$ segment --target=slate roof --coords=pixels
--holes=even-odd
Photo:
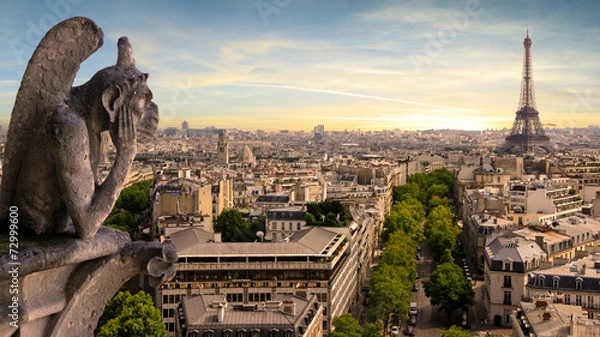
[[[277,208],[271,209],[267,211],[267,217],[271,222],[271,220],[276,221],[288,220],[299,221],[303,221],[307,213],[308,212],[300,207],[287,207],[285,208]]]
[[[195,228],[193,233],[188,229],[175,233],[171,236],[171,240],[175,246],[179,257],[214,257],[218,256],[222,257],[257,256],[312,256],[323,255],[324,257],[332,253],[331,251],[327,253],[322,253],[335,238],[337,234],[322,228],[316,227],[312,227],[293,233],[290,237],[288,242],[208,242],[202,234],[197,231],[203,231]]]
[[[203,329],[221,329],[229,327],[239,326],[261,328],[259,327],[278,328],[288,328],[294,330],[296,321],[304,314],[305,310],[310,303],[308,301],[296,296],[290,295],[274,295],[273,301],[280,301],[285,300],[294,302],[296,315],[288,314],[276,309],[270,309],[262,311],[254,310],[240,310],[235,308],[238,307],[228,302],[222,322],[218,322],[217,317],[218,309],[210,304],[214,302],[226,303],[224,295],[201,295],[199,296],[185,296],[182,300],[182,305],[184,309],[187,325],[189,328],[200,327]]]
[[[546,253],[542,249],[535,241],[533,241],[518,237],[498,236],[486,246],[486,253],[490,258],[492,262],[490,268],[493,270],[503,270],[503,262],[507,259],[513,260],[513,267],[512,271],[519,272],[526,272],[524,262],[533,260],[535,258],[545,257]]]

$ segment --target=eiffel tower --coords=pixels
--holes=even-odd
[[[516,112],[516,117],[509,136],[505,138],[505,142],[502,147],[503,151],[514,150],[521,152],[532,152],[536,147],[550,150],[550,145],[549,138],[545,133],[539,118],[539,113],[536,108],[532,73],[531,47],[532,43],[527,30],[527,35],[523,42],[525,50],[524,57],[520,97],[518,109]]]

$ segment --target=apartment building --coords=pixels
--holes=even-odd
[[[528,274],[532,271],[539,269],[542,264],[547,263],[547,255],[536,242],[518,237],[504,235],[497,237],[486,247],[485,264],[485,285],[483,298],[487,311],[489,321],[497,325],[509,326],[512,312],[517,309],[519,302],[523,300],[525,293],[525,286],[528,280]]]
[[[550,222],[557,219],[574,215],[582,210],[582,197],[577,193],[573,186],[552,186],[550,181],[531,183],[515,183],[511,185],[508,199],[509,205],[509,211],[517,224],[526,224],[532,222]]]
[[[265,226],[265,239],[274,242],[279,241],[283,241],[293,233],[306,228],[306,223],[305,219],[307,212],[305,207],[301,206],[290,206],[292,207],[273,208],[266,211]]]
[[[566,264],[542,270],[533,271],[528,277],[528,281],[526,285],[526,298],[530,301],[534,301],[538,298],[543,297],[549,298],[552,303],[556,303],[574,306],[581,306],[587,313],[587,318],[594,319],[600,319],[600,254],[594,254],[578,259]]]
[[[176,264],[177,274],[173,280],[162,285],[156,292],[156,302],[163,314],[163,318],[169,332],[168,336],[175,336],[175,315],[179,303],[183,297],[195,295],[223,295],[229,304],[249,304],[273,300],[276,294],[298,294],[302,292],[316,295],[318,302],[323,308],[323,330],[327,332],[331,331],[333,318],[349,310],[358,291],[356,259],[350,250],[352,242],[343,234],[333,232],[322,228],[314,227],[293,233],[287,242],[237,243],[206,242],[204,238],[192,234],[191,229],[175,233],[170,237],[177,250],[179,260]]]
[[[555,220],[550,224],[532,224],[528,227],[512,232],[516,235],[531,240],[535,240],[548,255],[548,259],[554,264],[563,264],[573,259],[588,255],[587,249],[594,246],[599,238],[600,222],[594,220],[583,216],[574,216]]]
[[[587,318],[583,309],[578,306],[573,306],[554,303],[549,303],[545,298],[538,298],[534,303],[522,302],[520,307],[513,313],[512,318],[513,336],[518,337],[551,337],[574,336],[596,336],[600,335],[600,325],[597,320],[592,320]]]
[[[244,336],[261,337],[323,337],[323,307],[319,305],[315,295],[311,296],[307,299],[292,295],[274,295],[272,300],[248,304],[229,303],[224,295],[196,295],[183,298],[178,309],[175,336],[180,337],[239,337]]]
[[[164,235],[164,225],[169,225],[169,227],[177,227],[179,218],[183,220],[180,222],[186,226],[192,224],[209,232],[213,231],[212,226],[213,222],[211,185],[209,183],[183,178],[179,178],[163,182],[155,186],[152,210],[153,217],[152,222],[155,228],[153,231],[155,235]],[[159,226],[159,218],[164,218],[161,222],[161,226]],[[182,219],[181,216],[190,218],[186,220]]]

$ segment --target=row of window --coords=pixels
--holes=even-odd
[[[278,222],[274,221],[272,222],[271,223],[271,229],[273,230],[277,230],[278,228],[277,229]],[[292,222],[288,222],[288,228],[289,230],[293,230],[294,225]],[[297,221],[296,225],[296,229],[300,231],[302,223]],[[285,230],[286,229],[285,227],[286,223],[285,222],[281,222],[281,230]]]
[[[268,292],[263,292],[259,293],[248,293],[248,302],[261,302],[270,301],[272,298],[272,293]],[[163,295],[163,304],[177,304],[187,295],[183,294],[176,294],[174,295]],[[227,302],[236,303],[244,302],[243,293],[226,293]],[[316,293],[318,302],[326,303],[328,299],[328,293]],[[174,309],[163,309],[163,317],[174,317],[171,311]]]
[[[579,278],[578,277],[575,281],[575,290],[582,290],[583,283],[583,279]],[[554,276],[552,280],[552,287],[555,288],[559,288],[560,282],[560,277],[558,276]],[[541,287],[545,287],[545,281],[546,277],[544,275],[540,275],[537,279],[538,286]],[[532,279],[532,282],[535,282],[535,279]]]
[[[248,331],[244,329],[237,330],[234,336],[234,331],[230,329],[222,330],[221,336],[226,337],[248,337]],[[192,337],[213,337],[215,334],[213,330],[208,330],[201,333],[197,330],[193,330],[188,332],[187,336]],[[280,337],[278,336],[287,337],[293,337],[293,331],[288,329],[280,333],[280,331],[276,329],[271,329],[269,332],[269,337]],[[261,337],[261,331],[257,329],[253,329],[250,333],[249,337]]]

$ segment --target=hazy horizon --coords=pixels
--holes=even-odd
[[[116,41],[121,36],[129,36],[139,69],[150,74],[149,83],[161,113],[160,128],[179,127],[184,119],[196,129],[208,127],[274,131],[285,129],[310,131],[314,126],[322,124],[326,130],[426,130],[430,129],[479,130],[510,128],[514,120],[520,92],[524,37],[528,29],[532,41],[533,79],[541,122],[548,128],[584,127],[600,124],[600,84],[599,3],[587,1],[502,1],[484,0],[446,1],[364,1],[250,0],[206,1],[97,3],[87,0],[21,1],[11,0],[0,3],[0,73],[0,123],[6,128],[21,78],[32,52],[44,33],[53,25],[69,17],[80,15],[92,18],[105,32],[104,46],[82,65],[75,82],[80,85],[101,68],[114,64],[116,57]]]

